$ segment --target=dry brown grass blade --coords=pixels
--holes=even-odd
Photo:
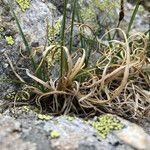
[[[72,82],[74,78],[79,72],[79,70],[80,72],[83,67],[84,67],[84,63],[86,54],[84,49],[82,49],[83,53],[81,58],[78,58],[77,62],[76,63],[74,66],[73,68],[72,66],[72,70],[71,68],[67,75],[67,77],[70,83],[71,82]]]
[[[21,82],[25,83],[25,81],[21,78],[19,74],[16,74],[18,73],[14,70],[16,69],[14,68],[12,63],[6,51],[4,54],[6,58],[7,59],[10,66],[12,70],[15,75]]]
[[[34,80],[35,81],[39,83],[50,90],[53,90],[51,87],[48,82],[44,82],[44,81],[31,74],[27,68],[26,71],[27,76],[28,76]]]

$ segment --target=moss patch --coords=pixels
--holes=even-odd
[[[23,12],[24,12],[29,8],[31,0],[16,0],[17,3]]]

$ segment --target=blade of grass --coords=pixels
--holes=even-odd
[[[62,24],[61,33],[61,47],[65,46],[65,31],[66,21],[67,15],[66,17],[67,13],[66,15],[67,11],[67,6],[68,0],[64,0],[64,9],[63,13],[64,11]],[[66,62],[65,55],[63,48],[61,48],[61,56],[60,67],[61,71],[60,76],[61,78],[67,69],[66,68],[66,64],[65,60]]]
[[[77,17],[77,21],[80,23],[84,23],[82,17],[80,15],[80,8],[81,10],[79,3],[77,1],[77,6],[76,11],[77,9],[76,13]],[[80,34],[81,48],[84,48],[85,50],[85,42],[81,34]]]
[[[127,36],[128,38],[129,34],[130,31],[134,21],[139,8],[140,4],[141,4],[141,0],[138,0],[138,1],[135,7],[130,20],[127,31]]]
[[[18,84],[27,84],[24,82],[19,81],[21,80],[14,80],[4,79],[0,79],[0,82],[9,83],[13,84],[11,83]]]
[[[27,40],[26,39],[26,38],[23,31],[19,22],[19,20],[15,12],[14,11],[12,6],[10,2],[8,0],[8,6],[9,6],[13,16],[15,19],[17,26],[19,30],[19,32],[21,36],[22,39],[27,51],[28,51],[31,58],[31,62],[34,72],[36,70],[37,66],[37,65],[33,57],[32,56],[32,52]],[[39,70],[36,74],[41,80],[42,78],[42,72],[40,68]],[[44,91],[44,87],[40,86],[41,90]]]
[[[24,34],[20,25],[19,20],[14,11],[10,3],[11,2],[8,3],[11,11],[13,15],[13,17],[14,17],[19,30],[21,36],[24,44],[26,48],[26,49],[29,53],[31,57],[31,61],[33,69],[35,70],[36,68],[36,64],[31,54],[31,49],[26,39]]]
[[[73,38],[72,40],[73,36],[73,32],[74,24],[75,16],[76,8],[76,4],[77,0],[74,0],[73,6],[72,17],[71,28],[70,37],[69,50],[70,54],[72,49],[72,45],[73,41],[72,43]]]

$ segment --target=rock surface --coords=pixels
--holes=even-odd
[[[31,66],[31,63],[27,60],[23,59],[20,55],[20,50],[25,48],[21,37],[18,31],[18,28],[14,19],[11,14],[10,10],[7,4],[7,0],[0,0],[0,29],[3,29],[0,32],[0,79],[6,80],[8,79],[9,80],[13,79],[14,80],[18,80],[14,75],[12,71],[4,54],[7,50],[8,55],[14,66],[14,67],[18,73],[25,79],[28,77],[24,76],[25,72],[21,69],[16,69],[19,68],[26,68]],[[47,23],[51,23],[56,20],[62,16],[55,6],[50,2],[43,2],[40,0],[32,0],[28,9],[24,12],[23,12],[17,4],[15,0],[12,0],[12,5],[14,9],[19,20],[20,24],[29,44],[32,48],[35,44],[32,43],[37,43],[36,45],[38,46],[42,46],[45,44],[46,40]],[[11,81],[8,81],[8,83],[6,81],[0,83],[0,99],[2,99],[5,94],[18,89],[18,86],[13,86],[12,84],[8,84]],[[9,45],[6,40],[5,38],[6,34],[8,36],[12,36],[14,43],[13,45]]]
[[[72,118],[65,116],[55,117],[49,120],[42,120],[37,118],[37,114],[35,112],[31,111],[18,114],[16,118],[7,110],[4,114],[0,116],[0,146],[1,150],[9,150],[14,149],[25,150],[51,150],[55,149],[60,150],[127,150],[149,150],[150,146],[150,136],[139,126],[126,120],[119,118],[125,127],[123,129],[109,133],[106,139],[104,139],[97,135],[97,130],[88,124],[88,122],[78,118]],[[53,138],[49,135],[51,131],[57,131],[61,135],[57,138]]]
[[[62,116],[54,118],[48,121],[38,119],[35,112],[31,111],[22,113],[15,118],[7,109],[3,114],[0,115],[0,150],[51,150],[55,149],[62,150],[129,150],[142,149],[149,150],[150,136],[150,122],[146,121],[142,125],[146,131],[146,132],[140,127],[122,119],[119,119],[127,125],[123,130],[113,132],[108,135],[107,139],[103,139],[97,135],[97,130],[92,127],[81,119],[77,118],[71,121]],[[48,22],[54,21],[62,17],[63,5],[63,1],[57,0],[32,0],[29,8],[23,13],[15,1],[12,1],[13,6],[16,13],[19,18],[22,28],[29,42],[30,46],[34,46],[38,45],[40,46],[45,44],[46,28],[46,18],[48,18]],[[28,61],[24,61],[20,56],[20,48],[23,48],[22,40],[19,35],[17,27],[14,19],[11,14],[9,9],[6,3],[7,0],[0,0],[0,29],[4,28],[0,33],[0,80],[2,79],[13,80],[11,79],[17,80],[12,71],[5,56],[3,54],[7,51],[12,62],[17,71],[26,80],[23,70],[17,68],[25,68],[30,66],[30,63]],[[132,32],[147,31],[149,28],[148,12],[144,10],[142,6],[140,10],[136,17],[133,28]],[[0,102],[3,101],[3,97],[8,93],[14,90],[18,90],[19,87],[5,82],[0,82]],[[133,10],[134,6],[126,2],[125,16],[124,21],[120,24],[126,31],[127,25],[132,14],[131,11]],[[102,11],[95,11],[96,15],[98,15],[98,20],[101,24],[101,19],[108,15]],[[54,130],[60,133],[60,137],[56,139],[52,139],[50,136],[50,132]],[[9,45],[6,40],[4,36],[12,36],[15,42],[13,45]],[[113,28],[117,24],[112,18],[108,18],[108,22]],[[118,19],[119,8],[115,8],[114,13],[114,17]],[[89,2],[89,0],[84,2]],[[105,26],[105,24],[101,25]]]

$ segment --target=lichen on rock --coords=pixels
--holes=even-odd
[[[54,44],[55,40],[56,37],[57,39],[57,37],[60,33],[61,24],[61,20],[59,19],[55,22],[55,26],[54,24],[48,24],[48,36],[49,44]]]
[[[80,14],[82,18],[82,20],[86,23],[90,24],[91,25],[93,29],[97,30],[99,26],[99,24],[103,23],[107,21],[109,22],[111,21],[110,17],[113,18],[115,18],[116,17],[117,13],[115,12],[115,8],[119,7],[119,6],[118,2],[113,0],[114,1],[106,0],[90,0],[86,1],[84,0],[80,0],[80,5],[82,9],[80,10]],[[100,19],[100,23],[98,23],[98,17],[102,18]],[[116,13],[116,15],[114,14]]]
[[[24,12],[29,8],[30,4],[30,0],[16,0],[16,1],[23,12]]]
[[[8,45],[13,45],[14,44],[14,40],[12,36],[5,36],[6,41]]]
[[[49,115],[39,114],[37,114],[37,118],[41,120],[51,120],[53,117]]]
[[[94,128],[98,130],[98,134],[103,138],[105,139],[108,133],[112,131],[113,130],[117,130],[122,129],[124,125],[115,117],[108,115],[103,115],[99,117],[98,116],[97,121],[90,122],[90,123]]]
[[[57,131],[54,130],[50,132],[50,137],[53,138],[59,138],[60,137],[60,133]]]

